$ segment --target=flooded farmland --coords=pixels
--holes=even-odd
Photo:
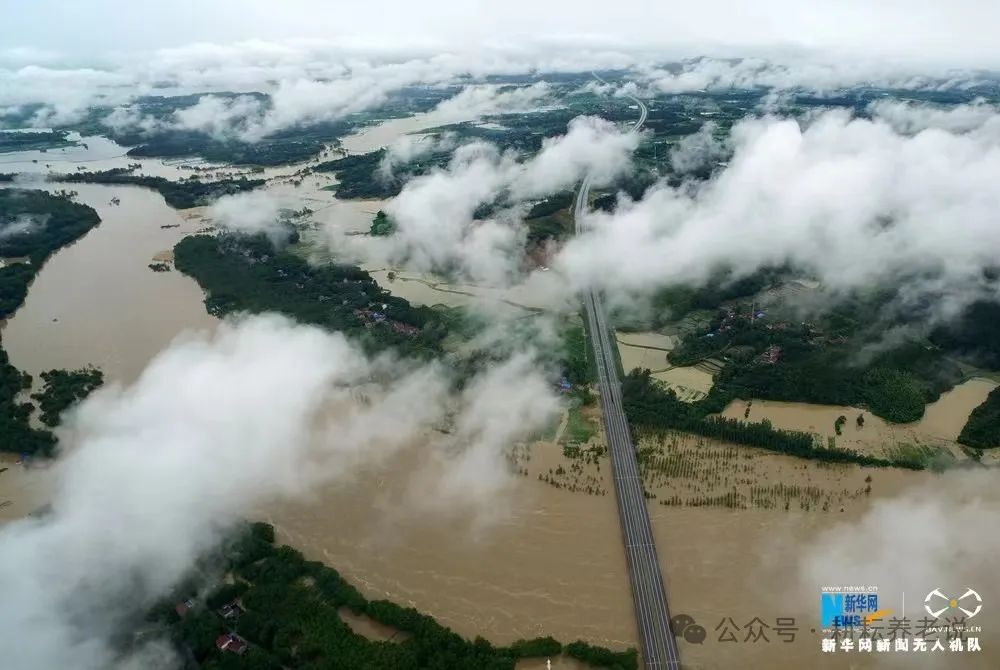
[[[942,394],[938,400],[926,406],[924,416],[917,422],[902,424],[890,423],[861,408],[756,400],[749,403],[749,415],[746,417],[748,401],[735,400],[726,407],[722,416],[753,421],[768,420],[777,428],[815,433],[824,441],[832,439],[840,446],[875,455],[885,455],[887,451],[900,446],[919,445],[952,448],[973,409],[980,405],[997,383],[989,379],[973,378]],[[839,436],[836,431],[835,424],[841,415],[847,418]],[[857,416],[863,416],[863,425],[857,422]]]
[[[650,369],[652,377],[662,382],[675,391],[679,399],[692,403],[706,396],[714,384],[714,374],[704,366],[672,366],[667,359],[667,355],[677,344],[679,340],[678,336],[651,332],[635,333],[617,332],[616,337],[617,345],[623,368],[626,373],[638,369]]]

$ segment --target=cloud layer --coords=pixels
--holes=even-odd
[[[678,93],[707,90],[767,88],[780,90],[801,89],[813,91],[835,91],[862,85],[914,90],[939,89],[969,85],[979,80],[976,76],[966,71],[928,64],[916,65],[906,61],[839,59],[823,59],[802,56],[784,60],[776,60],[761,58],[738,58],[728,59],[700,58],[688,60],[669,68],[655,67],[644,69],[640,78],[647,84],[649,94]]]
[[[596,117],[578,117],[571,122],[566,135],[546,139],[537,154],[525,160],[485,143],[468,144],[457,149],[448,167],[411,180],[387,208],[398,226],[387,247],[379,245],[390,261],[420,270],[453,270],[465,277],[489,283],[506,283],[517,273],[524,236],[517,209],[499,211],[486,220],[475,220],[476,210],[503,198],[513,205],[573,188],[585,175],[591,174],[598,185],[607,183],[631,170],[631,157],[641,137]]]
[[[821,280],[825,288],[834,293],[881,286],[899,287],[899,303],[912,307],[930,299],[934,315],[946,318],[974,298],[995,294],[996,286],[989,279],[1000,234],[996,218],[1000,197],[992,185],[1000,176],[1000,142],[986,121],[976,130],[960,133],[934,128],[911,134],[898,133],[887,121],[853,118],[847,113],[833,110],[806,122],[770,117],[745,120],[734,126],[730,140],[734,154],[726,167],[708,182],[675,188],[662,184],[650,190],[640,202],[626,204],[613,214],[594,213],[590,218],[590,232],[568,242],[556,264],[576,286],[596,285],[626,293],[647,291],[654,285],[704,282],[722,266],[741,276],[763,266],[791,264]]]
[[[45,106],[30,121],[35,127],[79,121],[90,105],[121,106],[138,96],[205,92],[267,93],[273,104],[265,106],[253,98],[217,98],[205,100],[169,121],[178,127],[204,130],[214,135],[255,139],[291,125],[332,120],[383,104],[393,92],[410,85],[464,84],[493,76],[631,69],[649,94],[746,87],[800,88],[830,90],[866,84],[925,89],[967,84],[983,76],[968,69],[1000,65],[1000,61],[963,62],[964,70],[914,57],[890,59],[820,50],[771,48],[767,56],[743,57],[760,53],[760,49],[726,48],[724,58],[700,56],[723,53],[709,45],[612,41],[592,36],[556,39],[521,38],[470,45],[453,42],[433,48],[390,48],[325,39],[245,39],[222,43],[204,41],[150,50],[101,54],[90,58],[86,66],[31,44],[0,50],[0,114],[35,102]],[[467,88],[457,98],[441,105],[442,118],[470,118],[495,111],[528,109],[545,99],[547,87],[541,83],[511,91],[493,84]]]
[[[264,233],[278,248],[287,242],[294,228],[280,220],[281,213],[283,206],[290,206],[291,202],[283,203],[281,198],[267,191],[258,190],[221,197],[209,207],[207,214],[212,223],[232,232],[251,234]]]

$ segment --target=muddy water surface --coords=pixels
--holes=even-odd
[[[708,394],[714,384],[714,377],[709,371],[693,366],[672,366],[666,356],[677,344],[679,340],[677,336],[651,332],[618,332],[615,336],[623,369],[627,372],[638,369],[649,369],[652,373],[652,377],[664,383],[676,392],[679,399],[690,402],[698,400]]]
[[[18,463],[18,456],[0,452],[0,524],[27,516],[33,512],[46,502],[53,472],[42,463],[27,466]]]
[[[616,648],[638,644],[614,496],[577,493],[539,481],[537,475],[553,471],[560,463],[549,445],[544,454],[525,463],[529,475],[520,477],[507,502],[510,508],[497,526],[478,527],[464,519],[399,516],[400,494],[409,488],[406,467],[372,474],[348,485],[328,488],[306,503],[275,505],[262,513],[278,527],[280,538],[344,572],[368,597],[389,598],[424,611],[466,636],[482,635],[500,644],[535,635],[551,635],[566,642],[579,638]],[[754,450],[748,463],[744,448],[738,448],[730,469],[716,473],[732,478],[730,486],[748,493],[754,485],[796,484],[825,492],[838,502],[827,510],[729,509],[720,506],[674,507],[650,502],[652,522],[673,612],[690,614],[709,631],[705,644],[680,643],[685,667],[710,669],[755,668],[798,670],[802,668],[897,667],[885,658],[834,659],[820,653],[820,635],[811,631],[817,624],[820,584],[800,584],[800,563],[818,534],[837,524],[857,520],[877,501],[891,498],[911,487],[932,487],[934,474],[889,470],[866,470],[853,466],[825,466]],[[796,641],[785,644],[770,631],[769,642],[744,643],[744,626],[756,616],[773,628],[779,617],[796,619]],[[720,642],[716,625],[728,618],[738,627],[739,643]],[[978,655],[959,667],[993,668],[998,656]],[[665,498],[676,485],[664,480],[652,487],[659,500]],[[609,464],[603,458],[596,476],[608,484]],[[860,495],[870,474],[872,491]],[[726,448],[690,445],[700,451]],[[565,459],[561,463],[568,472],[574,465]]]
[[[440,125],[446,121],[442,116],[429,113],[423,113],[412,116],[384,121],[342,138],[341,146],[351,154],[361,154],[371,152],[390,145],[403,135],[417,133]]]
[[[824,439],[834,438],[837,445],[869,453],[880,454],[898,445],[913,445],[917,444],[949,447],[953,446],[973,409],[982,404],[997,383],[989,379],[973,378],[945,393],[936,401],[926,406],[923,418],[916,422],[905,424],[892,424],[863,409],[852,407],[755,400],[750,404],[749,421],[768,419],[778,428],[816,433]],[[722,416],[741,419],[746,415],[747,401],[736,400],[726,407]],[[848,419],[837,436],[834,426],[840,415]],[[856,419],[860,415],[864,416],[864,424],[859,426]]]
[[[379,472],[346,486],[330,487],[305,504],[284,504],[263,512],[277,527],[281,539],[342,571],[370,597],[388,598],[417,607],[467,636],[481,635],[501,644],[539,635],[584,637],[617,647],[629,646],[635,637],[616,510],[610,498],[576,496],[522,477],[509,498],[501,502],[510,508],[500,524],[484,528],[467,518],[444,519],[437,516],[399,518],[402,494],[409,486],[405,468],[395,472]]]
[[[8,320],[2,332],[3,344],[14,366],[33,375],[52,368],[77,368],[92,364],[102,369],[107,379],[128,382],[134,380],[152,357],[186,329],[212,329],[217,321],[205,312],[200,287],[190,278],[178,272],[154,272],[148,268],[154,257],[170,250],[185,235],[199,226],[180,217],[157,193],[141,188],[75,184],[70,187],[79,192],[78,201],[96,209],[102,222],[75,243],[53,253],[29,288],[25,304]],[[120,205],[108,204],[113,196],[120,198]],[[50,183],[48,190],[60,190],[63,186]]]

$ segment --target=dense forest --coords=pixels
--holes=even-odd
[[[711,401],[689,403],[679,400],[673,390],[665,388],[652,378],[649,370],[633,370],[622,381],[623,407],[630,424],[638,433],[644,430],[677,430],[720,440],[756,447],[800,457],[828,462],[849,463],[878,467],[893,466],[920,469],[924,464],[911,460],[890,460],[868,456],[844,449],[818,446],[812,434],[776,429],[767,421],[753,423],[713,416],[720,399],[710,395]]]
[[[931,341],[944,349],[954,352],[978,366],[993,370],[1000,370],[1000,302],[992,301],[979,301],[970,305],[954,323],[938,327],[930,336]]]
[[[857,350],[845,345],[817,345],[809,341],[808,331],[786,332],[765,339],[764,348],[780,347],[781,362],[772,365],[752,357],[730,365],[716,378],[720,387],[736,397],[806,402],[810,403],[860,406],[889,421],[903,423],[919,420],[923,415],[925,406],[961,380],[961,370],[941,359],[939,352],[931,351],[916,343],[902,346],[864,363],[850,362]]]
[[[228,234],[213,237],[204,235],[186,237],[175,248],[175,268],[196,279],[206,293],[205,303],[209,312],[217,316],[243,311],[254,313],[272,311],[285,314],[302,323],[312,324],[358,337],[365,345],[373,350],[393,346],[408,354],[426,356],[437,354],[448,328],[436,310],[425,307],[413,307],[406,300],[391,295],[379,287],[368,273],[354,266],[338,265],[314,266],[288,250],[278,251],[264,235],[248,236]]]
[[[193,178],[175,181],[160,177],[133,175],[125,167],[98,172],[82,172],[60,175],[54,178],[61,182],[69,182],[132,185],[145,187],[158,191],[170,206],[179,210],[208,204],[220,197],[248,191],[263,185],[265,181],[261,179],[251,180],[246,178],[211,181],[203,181]]]
[[[69,199],[38,190],[0,189],[0,227],[6,231],[0,238],[0,258],[12,258],[27,259],[27,262],[11,262],[0,267],[0,319],[8,318],[22,303],[27,293],[27,287],[49,255],[59,248],[79,238],[100,222],[98,215],[92,208],[73,202]]]
[[[973,411],[958,438],[958,442],[967,446],[978,449],[984,449],[1000,447],[1000,386],[992,391],[984,402]]]
[[[364,154],[352,155],[318,164],[314,169],[319,172],[334,172],[337,178],[336,193],[338,197],[346,199],[359,198],[389,198],[398,195],[406,181],[413,177],[424,174],[434,167],[446,165],[450,157],[450,151],[436,151],[404,164],[395,166],[391,175],[382,173],[380,167],[386,154],[384,148]]]
[[[315,561],[307,561],[300,552],[286,546],[274,546],[274,529],[265,523],[250,524],[215,557],[205,563],[223,565],[232,579],[207,592],[203,598],[195,595],[200,585],[194,578],[152,610],[148,619],[160,624],[183,655],[206,670],[293,670],[354,670],[359,668],[399,670],[474,668],[478,670],[512,670],[519,658],[555,657],[561,652],[612,670],[636,670],[636,651],[614,652],[580,642],[564,646],[550,637],[519,641],[500,648],[482,638],[467,640],[427,615],[385,600],[368,600],[335,570]],[[337,612],[347,610],[399,631],[393,641],[375,641],[353,632]],[[242,655],[217,648],[218,638],[233,633],[247,646]],[[175,605],[187,602],[180,615]]]
[[[75,145],[76,143],[67,138],[67,131],[0,131],[0,153],[4,153],[24,151],[32,151],[54,149]]]
[[[29,454],[50,455],[55,447],[55,438],[50,432],[33,428],[29,422],[34,407],[29,403],[20,401],[20,395],[31,389],[31,376],[19,371],[10,364],[6,352],[0,347],[0,451]]]
[[[651,293],[648,309],[640,310],[640,314],[624,312],[614,314],[617,323],[627,323],[630,329],[654,329],[674,323],[693,313],[704,311],[717,312],[724,304],[741,299],[748,304],[751,298],[771,286],[780,283],[788,274],[787,268],[767,267],[743,276],[735,276],[729,270],[719,270],[702,285],[673,285],[657,289]]]
[[[94,367],[76,370],[53,370],[42,372],[40,376],[44,384],[42,391],[31,396],[36,401],[41,412],[40,419],[46,426],[53,427],[58,425],[61,414],[70,407],[81,401],[103,384],[103,373]]]
[[[890,325],[883,317],[893,296],[887,291],[843,298],[807,321],[780,307],[762,308],[756,297],[768,287],[779,285],[789,276],[786,268],[768,268],[741,278],[732,278],[724,273],[701,288],[675,287],[658,292],[653,298],[650,323],[628,324],[633,326],[657,326],[701,313],[701,325],[689,331],[668,357],[673,365],[691,365],[708,358],[724,363],[715,385],[725,396],[865,407],[878,416],[894,422],[919,421],[927,405],[964,378],[960,367],[948,358],[947,351],[932,341],[916,339],[884,347],[880,342]]]
[[[574,326],[564,329],[562,336],[561,365],[563,373],[569,383],[575,386],[585,386],[594,380],[594,366],[592,362],[593,354],[587,339],[587,335],[583,326]]]
[[[175,131],[141,138],[142,143],[126,152],[129,157],[160,157],[165,158],[200,157],[207,161],[237,165],[275,166],[306,161],[319,155],[325,149],[325,143],[318,140],[273,140],[257,142],[221,141],[193,131]]]

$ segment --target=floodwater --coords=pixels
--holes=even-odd
[[[42,464],[34,464],[30,467],[17,463],[18,457],[12,454],[0,453],[0,525],[13,520],[27,516],[46,502],[51,478],[51,470]]]
[[[634,347],[645,347],[663,350],[665,353],[675,348],[679,340],[678,336],[674,335],[668,335],[655,332],[623,332],[620,331],[616,332],[616,340],[621,344]]]
[[[213,328],[217,321],[204,310],[202,291],[194,280],[176,271],[154,273],[148,266],[156,256],[170,250],[184,235],[193,232],[199,225],[186,221],[154,191],[133,187],[74,184],[68,186],[79,193],[77,201],[95,208],[102,222],[78,241],[59,250],[49,258],[30,287],[25,303],[7,322],[2,331],[3,344],[14,366],[35,376],[45,369],[99,366],[108,381],[130,382],[136,378],[152,357],[184,330]],[[42,184],[47,190],[60,190],[68,185]],[[115,195],[121,200],[119,205],[108,204]]]
[[[386,598],[415,607],[467,636],[481,635],[499,644],[542,635],[582,637],[619,648],[633,644],[635,633],[615,507],[608,499],[564,493],[525,476],[514,480],[510,495],[491,502],[493,508],[505,508],[499,524],[484,527],[463,514],[454,515],[408,513],[406,501],[413,493],[408,470],[421,457],[418,450],[393,466],[323,490],[306,502],[275,505],[263,513],[276,526],[280,539],[302,550],[310,558],[324,561],[342,572],[370,598]],[[422,493],[432,499],[434,490]]]
[[[456,123],[455,119],[446,119],[442,116],[429,113],[423,113],[412,116],[388,120],[362,129],[355,133],[342,138],[341,145],[349,154],[361,154],[371,152],[390,145],[401,136],[416,133],[447,123]]]
[[[580,639],[618,649],[638,644],[614,495],[570,492],[565,478],[558,487],[538,480],[560,466],[571,473],[574,461],[559,457],[555,445],[539,444],[519,464],[527,473],[517,478],[508,495],[492,503],[505,511],[493,526],[479,526],[465,517],[399,512],[412,487],[405,462],[320,492],[303,502],[272,505],[262,514],[277,527],[279,539],[342,571],[370,598],[387,598],[423,610],[465,636],[481,635],[499,644],[538,635],[551,635],[565,642]],[[731,509],[720,506],[674,506],[658,504],[674,492],[708,492],[702,479],[676,477],[650,483],[652,522],[673,614],[690,614],[710,635],[703,645],[680,642],[685,667],[724,670],[737,667],[799,670],[804,667],[844,668],[845,659],[821,655],[817,625],[820,584],[800,583],[800,563],[818,534],[836,524],[856,521],[876,501],[892,498],[908,488],[933,486],[931,473],[825,465],[729,445],[693,443],[697,438],[681,438],[688,458],[705,458],[705,475],[731,478],[727,486],[745,492],[780,482],[807,492],[792,500],[829,502],[826,506]],[[715,627],[726,617],[742,627],[756,616],[773,627],[780,616],[796,619],[797,641],[783,644],[771,631],[767,643],[735,643],[720,642]],[[610,489],[608,460],[583,468]],[[965,668],[991,668],[996,666],[996,655],[973,657]],[[873,659],[852,659],[862,667],[880,667]],[[866,476],[872,476],[870,493],[865,494]],[[728,449],[737,455],[715,458]],[[419,460],[419,451],[405,460]]]
[[[706,396],[714,384],[714,378],[711,373],[699,367],[691,366],[672,366],[667,359],[667,353],[676,346],[679,340],[677,336],[651,332],[638,332],[634,333],[616,332],[616,340],[623,368],[627,372],[638,369],[649,369],[653,378],[662,382],[675,391],[679,399],[689,402],[694,402]]]
[[[153,273],[147,265],[164,257],[182,237],[211,224],[206,207],[177,211],[166,205],[159,193],[136,187],[48,183],[34,180],[23,185],[33,188],[77,190],[79,202],[94,207],[103,222],[75,243],[54,253],[43,267],[30,288],[24,305],[3,325],[3,344],[15,366],[32,374],[54,368],[101,367],[108,381],[134,381],[151,358],[184,330],[213,328],[216,320],[205,312],[202,293],[195,281],[176,271]],[[247,174],[247,169],[210,165],[198,160],[170,161],[126,157],[127,148],[101,137],[83,137],[83,145],[45,152],[17,152],[0,155],[0,171],[32,175],[118,168],[137,163],[142,166],[135,173],[178,179],[192,176],[194,168],[212,167],[211,177]],[[269,179],[265,189],[287,204],[313,209],[312,221],[326,235],[365,232],[384,201],[342,201],[324,188],[337,183],[330,174],[317,174],[298,179],[295,174],[315,161],[267,169],[255,176]],[[402,133],[415,131],[440,122],[423,115],[376,124],[344,139],[346,146],[359,152],[391,142]],[[120,197],[120,205],[109,204],[113,196]]]
[[[341,607],[338,611],[338,616],[354,633],[373,641],[387,641],[402,642],[410,635],[399,631],[392,627],[381,623],[364,614],[358,614],[346,607]]]
[[[320,162],[334,159],[339,155],[327,147],[319,156],[302,162],[265,168],[255,173],[247,167],[208,162],[197,158],[168,159],[131,157],[126,155],[129,148],[102,136],[81,136],[77,133],[69,133],[69,139],[80,142],[75,146],[39,151],[11,152],[0,154],[0,172],[32,174],[73,173],[79,170],[100,171],[135,165],[141,166],[134,173],[173,179],[188,178],[195,175],[206,178],[245,176],[266,179],[289,178],[302,170]],[[416,133],[452,120],[428,113],[401,118],[392,119],[363,128],[342,139],[342,146],[351,154],[370,152],[388,145],[404,134]]]
[[[630,333],[616,332],[615,335],[623,367],[626,372],[636,369],[648,369],[655,372],[670,367],[666,354],[676,346],[676,337],[657,333]]]
[[[129,148],[104,137],[96,136],[81,137],[76,133],[70,133],[69,138],[81,142],[75,146],[49,150],[45,152],[37,151],[12,152],[0,154],[0,172],[30,174],[73,173],[84,170],[91,171],[100,171],[125,167],[130,164],[141,164],[136,173],[175,179],[191,177],[195,167],[208,167],[212,165],[199,160],[177,160],[165,161],[160,159],[134,158],[125,155]],[[222,169],[226,166],[216,166]]]
[[[557,307],[559,303],[551,294],[536,290],[537,285],[529,282],[507,287],[495,287],[458,283],[450,283],[432,274],[363,266],[382,288],[417,305],[481,308],[485,307],[514,317]],[[394,277],[389,277],[391,271]]]
[[[748,419],[752,421],[769,420],[778,428],[816,433],[825,441],[832,436],[838,446],[878,455],[885,454],[885,449],[901,445],[953,446],[972,411],[983,402],[997,383],[986,378],[973,378],[945,393],[936,401],[926,406],[924,415],[919,421],[906,424],[889,423],[865,410],[851,407],[757,400],[752,400]],[[723,416],[740,419],[744,418],[748,402],[736,399],[725,408]],[[834,425],[840,415],[847,418],[839,437],[836,432]],[[858,426],[856,419],[859,414],[864,414],[863,426]]]

